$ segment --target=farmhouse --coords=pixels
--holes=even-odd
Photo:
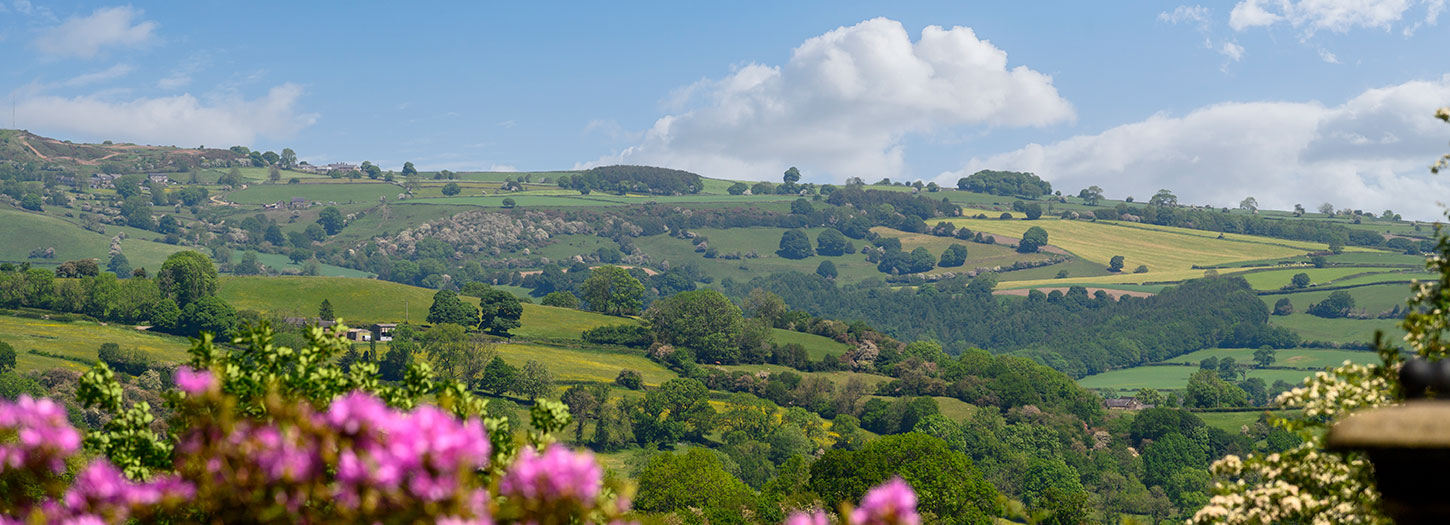
[[[91,189],[107,189],[114,188],[114,181],[121,175],[100,173],[96,173],[91,176],[89,184]]]
[[[346,337],[348,340],[362,342],[368,342],[373,340],[373,332],[369,329],[365,329],[349,328],[346,333]]]
[[[1106,407],[1111,410],[1139,410],[1155,407],[1151,404],[1145,404],[1132,397],[1118,397],[1106,399],[1104,403]]]
[[[148,183],[170,184],[170,179],[168,175],[162,174],[149,174],[148,177]]]
[[[397,326],[397,323],[379,323],[372,326],[373,335],[375,340],[385,342],[391,341],[393,339],[392,335]]]

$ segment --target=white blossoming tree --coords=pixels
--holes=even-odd
[[[1212,471],[1216,479],[1210,502],[1190,519],[1188,523],[1259,523],[1388,523],[1378,506],[1380,495],[1374,484],[1372,466],[1363,454],[1325,451],[1326,429],[1352,412],[1389,404],[1401,398],[1397,373],[1401,360],[1399,351],[1383,340],[1383,333],[1375,333],[1375,343],[1383,363],[1376,365],[1357,365],[1346,361],[1341,367],[1309,377],[1303,386],[1281,394],[1275,402],[1285,407],[1302,409],[1295,418],[1276,418],[1273,423],[1299,435],[1304,440],[1298,447],[1277,454],[1224,457],[1213,464]],[[1440,277],[1435,281],[1415,282],[1409,310],[1401,324],[1406,331],[1405,344],[1419,356],[1434,360],[1447,356],[1446,334],[1450,329],[1450,239],[1445,231],[1437,230],[1437,245],[1426,266]],[[1444,155],[1431,166],[1433,174],[1450,166],[1450,155]],[[1435,117],[1450,123],[1450,108],[1441,108]]]

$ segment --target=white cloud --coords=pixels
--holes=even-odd
[[[1237,62],[1241,60],[1245,51],[1243,47],[1234,42],[1225,41],[1220,45],[1219,53],[1227,57],[1232,61]]]
[[[272,89],[263,97],[252,99],[233,98],[214,101],[203,101],[189,94],[167,97],[114,100],[98,95],[69,98],[47,95],[36,95],[19,101],[15,109],[21,126],[45,134],[157,144],[195,145],[199,144],[220,145],[255,144],[257,137],[286,138],[317,121],[317,115],[300,113],[297,107],[303,88],[293,84],[283,84]]]
[[[916,43],[898,21],[877,18],[811,38],[795,49],[789,61],[780,67],[748,63],[720,80],[706,80],[672,95],[682,109],[658,119],[637,145],[581,166],[615,163],[650,164],[693,170],[710,176],[759,179],[774,178],[789,165],[799,166],[812,179],[899,176],[905,168],[903,138],[906,134],[930,134],[963,125],[996,126],[1042,126],[1074,119],[1073,106],[1059,95],[1049,76],[1023,66],[1009,67],[1006,52],[981,39],[968,27],[926,27]]]
[[[1411,82],[1367,91],[1332,108],[1313,102],[1270,102],[1226,103],[1201,108],[1181,117],[1158,114],[1143,121],[1114,127],[1098,134],[1078,136],[1048,145],[1031,144],[1018,150],[971,160],[962,171],[942,174],[936,181],[953,186],[957,178],[981,169],[1033,170],[1067,193],[1097,183],[1117,198],[1133,195],[1141,199],[1164,187],[1174,190],[1181,202],[1231,207],[1248,194],[1267,207],[1285,209],[1299,202],[1311,207],[1327,200],[1337,205],[1378,211],[1388,208],[1417,219],[1438,219],[1441,208],[1434,200],[1450,197],[1450,178],[1429,175],[1427,164],[1444,151],[1450,128],[1432,117],[1432,110],[1450,100],[1450,74],[1436,80]]]
[[[1208,8],[1197,5],[1191,6],[1182,5],[1177,7],[1171,12],[1164,12],[1159,14],[1158,19],[1161,21],[1174,24],[1187,23],[1191,22],[1197,24],[1201,30],[1207,31],[1210,21],[1211,12]]]
[[[34,47],[42,53],[54,57],[92,58],[114,47],[141,47],[157,41],[155,30],[158,26],[157,22],[137,20],[144,12],[127,6],[119,7],[99,8],[87,17],[72,17],[59,25],[43,32],[33,41]]]
[[[128,64],[117,64],[104,70],[78,75],[58,84],[65,87],[79,87],[122,77],[133,71],[134,67]]]
[[[1425,16],[1405,31],[1411,32],[1421,24],[1433,24],[1444,7],[1444,0],[1241,0],[1232,10],[1230,16],[1230,27],[1240,31],[1254,27],[1265,27],[1284,22],[1302,30],[1305,39],[1320,30],[1342,33],[1358,27],[1385,29],[1402,20],[1413,7],[1424,6]]]
[[[1337,56],[1333,53],[1325,49],[1320,49],[1318,52],[1320,57],[1324,62],[1332,64],[1339,64],[1340,62]]]

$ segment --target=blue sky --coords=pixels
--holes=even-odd
[[[59,139],[292,149],[311,162],[370,160],[393,168],[408,160],[424,168],[545,170],[621,162],[664,165],[727,178],[772,179],[793,164],[817,182],[849,177],[935,180],[946,183],[980,168],[1034,170],[1068,193],[1096,183],[1116,197],[1172,189],[1186,202],[1231,206],[1248,194],[1275,208],[1322,202],[1436,218],[1440,208],[1425,195],[1450,195],[1450,186],[1424,169],[1432,157],[1449,149],[1450,128],[1429,118],[1436,107],[1450,105],[1450,39],[1440,18],[1445,0],[1250,0],[1216,3],[1115,2],[1009,3],[916,2],[550,3],[541,2],[368,4],[341,10],[336,4],[195,2],[118,4],[0,0],[0,50],[7,59],[0,75],[21,127]]]

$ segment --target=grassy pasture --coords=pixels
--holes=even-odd
[[[1362,309],[1369,313],[1374,314],[1392,309],[1396,306],[1404,306],[1411,293],[1409,284],[1391,283],[1344,289],[1355,299],[1356,309]],[[1330,290],[1322,290],[1276,295],[1264,295],[1259,297],[1271,307],[1281,298],[1288,298],[1294,306],[1296,312],[1304,312],[1314,303],[1322,301],[1334,292]],[[1282,319],[1281,316],[1273,319]]]
[[[1120,391],[1135,391],[1141,388],[1152,388],[1160,390],[1180,390],[1186,387],[1189,377],[1199,369],[1195,366],[1141,366],[1110,371],[1082,378],[1077,381],[1080,386],[1091,389],[1114,389]],[[1269,369],[1263,370],[1255,369],[1249,372],[1248,377],[1258,377],[1271,384],[1277,380],[1283,380],[1295,385],[1315,372],[1311,371]]]
[[[1273,316],[1270,320],[1271,324],[1288,328],[1300,334],[1307,341],[1326,341],[1344,343],[1367,343],[1371,341],[1376,330],[1383,330],[1390,341],[1396,341],[1405,334],[1398,324],[1398,319],[1326,319],[1302,313],[1295,313],[1287,316]],[[1301,311],[1308,304],[1295,303],[1295,307]]]
[[[709,245],[723,254],[754,251],[761,257],[753,259],[728,260],[723,258],[707,259],[695,252],[692,244],[688,241],[663,235],[635,238],[634,243],[657,261],[669,261],[675,265],[688,261],[697,264],[704,273],[721,280],[727,277],[746,282],[755,277],[780,272],[795,271],[812,274],[823,260],[831,260],[837,269],[839,282],[854,282],[873,277],[885,277],[876,268],[875,264],[866,261],[860,253],[837,256],[814,256],[798,260],[787,259],[775,255],[783,230],[778,228],[755,227],[727,229],[702,228],[691,231],[707,236]],[[813,246],[822,228],[804,229],[810,238]],[[863,241],[853,241],[857,247],[864,246]]]
[[[1280,417],[1285,417],[1295,414],[1297,410],[1273,410],[1275,411],[1251,411],[1229,412],[1198,412],[1194,414],[1208,425],[1232,433],[1237,433],[1245,426],[1254,424],[1264,412],[1268,412]]]
[[[1339,284],[1337,280],[1352,275],[1367,273],[1382,273],[1384,269],[1353,267],[1328,267],[1322,268],[1302,267],[1250,272],[1241,274],[1255,290],[1277,290],[1291,284],[1291,280],[1294,275],[1301,273],[1307,274],[1314,285]]]
[[[389,200],[395,200],[397,195],[403,191],[399,186],[387,183],[356,181],[358,182],[311,182],[299,184],[253,184],[244,189],[233,191],[225,195],[225,199],[241,204],[253,204],[258,205],[290,200],[295,197],[324,203],[333,202],[346,203],[350,202],[377,203],[380,197],[385,197]]]
[[[1378,363],[1380,358],[1374,352],[1349,350],[1300,348],[1277,350],[1273,366],[1320,369],[1325,367],[1338,366],[1347,360],[1357,363]],[[1190,353],[1168,360],[1169,363],[1187,363],[1196,364],[1209,357],[1219,358],[1230,357],[1240,364],[1253,364],[1254,349],[1240,348],[1211,348]]]
[[[885,237],[894,237],[900,239],[903,251],[909,252],[919,247],[924,247],[939,259],[942,253],[952,244],[960,244],[966,247],[968,255],[967,260],[963,266],[954,268],[936,268],[926,273],[937,274],[953,271],[958,272],[983,267],[1009,266],[1019,260],[1034,261],[1049,259],[1052,255],[1047,253],[1022,254],[1005,245],[997,244],[984,244],[947,237],[940,237],[927,234],[910,233],[883,227],[874,227],[872,231]]]
[[[1334,282],[1333,285],[1354,285],[1387,282],[1392,282],[1401,283],[1417,279],[1424,280],[1433,279],[1437,277],[1436,275],[1422,272],[1398,271],[1393,272],[1384,272],[1342,279]],[[1401,286],[1407,289],[1407,285],[1401,284]],[[1405,296],[1408,297],[1408,291]]]
[[[806,350],[811,360],[816,361],[829,354],[838,356],[843,354],[849,350],[848,345],[823,336],[782,329],[772,329],[774,344],[783,345],[794,343],[802,345]]]
[[[599,206],[619,206],[623,203],[576,194],[571,196],[567,195],[496,194],[484,196],[461,196],[421,199],[411,199],[399,202],[400,204],[419,205],[432,205],[441,204],[464,205],[478,207],[502,208],[504,199],[513,199],[517,207],[576,207]]]
[[[95,360],[102,343],[116,343],[123,348],[138,348],[159,361],[178,362],[186,359],[189,342],[184,338],[138,331],[124,325],[107,325],[81,321],[66,323],[0,315],[0,339],[14,347],[17,353],[17,369],[21,371],[41,370],[59,367],[82,369],[84,365],[72,361],[30,354],[28,350],[35,349],[51,353]]]
[[[261,264],[279,271],[292,270],[301,270],[306,263],[293,264],[288,256],[282,254],[262,253],[258,252],[257,259]],[[371,278],[373,274],[358,270],[321,263],[319,263],[319,275],[327,277],[342,277]],[[239,260],[242,254],[233,255]]]
[[[424,322],[435,290],[378,280],[334,277],[224,277],[218,294],[238,309],[248,309],[288,316],[314,317],[322,299],[330,300],[337,316],[350,324],[359,326],[379,322]],[[527,338],[577,339],[584,329],[611,324],[638,323],[634,319],[613,317],[570,309],[525,304],[520,328],[511,331],[514,335]],[[464,298],[475,303],[476,298]]]
[[[959,227],[1018,238],[1028,229],[1035,226],[1041,227],[1049,233],[1049,243],[1084,259],[1106,265],[1114,255],[1125,256],[1125,267],[1130,270],[1139,265],[1147,265],[1151,273],[1191,270],[1194,265],[1218,264],[1238,260],[1250,260],[1301,254],[1302,250],[1277,245],[1274,239],[1265,239],[1261,242],[1239,241],[1206,237],[1193,230],[1128,227],[1105,222],[1070,221],[1050,219],[1031,221],[1011,221],[964,219],[947,219]]]
[[[504,360],[515,366],[522,367],[527,360],[536,360],[545,364],[557,381],[576,381],[612,383],[622,369],[633,369],[640,372],[646,385],[655,386],[677,377],[675,373],[641,355],[540,345],[511,343],[497,345],[496,349]]]
[[[103,268],[109,260],[109,250],[112,228],[107,226],[108,234],[95,233],[65,220],[41,214],[9,209],[0,209],[0,260],[7,261],[57,264],[69,260],[88,258],[98,258]],[[133,267],[145,267],[153,271],[157,270],[168,255],[184,248],[135,238],[129,238],[122,241],[122,249]],[[53,247],[56,251],[53,259],[28,259],[30,250]]]
[[[772,373],[789,372],[797,374],[803,377],[823,377],[833,382],[838,388],[853,378],[861,380],[873,390],[881,383],[889,381],[890,377],[880,375],[846,371],[826,372],[806,372],[779,365],[765,364],[743,364],[739,365],[708,365],[728,371],[741,370],[754,373],[755,372],[766,371]]]

